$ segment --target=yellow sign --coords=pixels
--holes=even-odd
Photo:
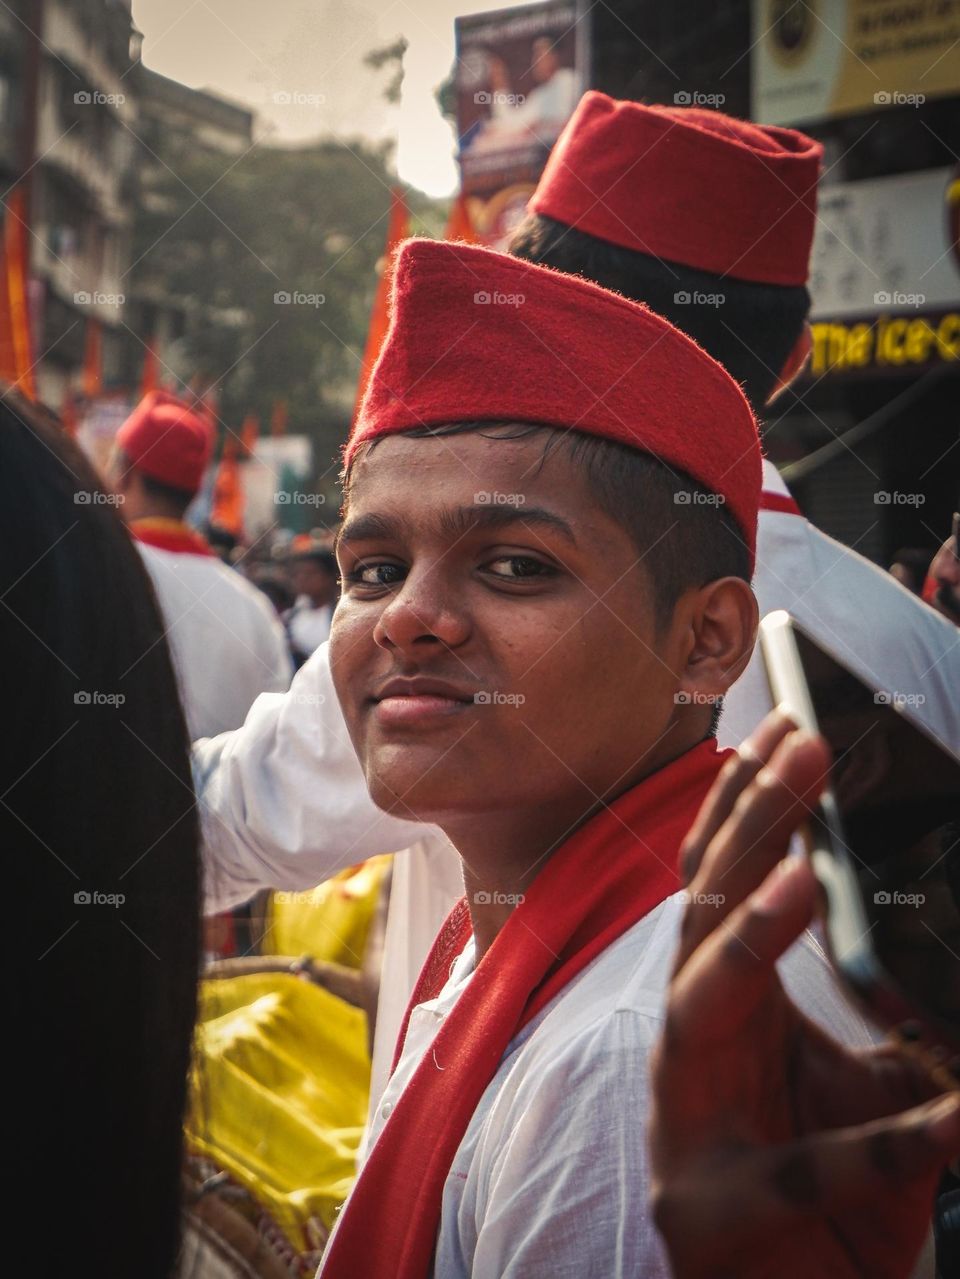
[[[799,124],[835,116],[921,104],[929,98],[960,93],[960,0],[753,0],[752,118],[775,124]]]
[[[850,323],[823,321],[812,323],[813,344],[809,372],[814,377],[830,372],[865,370],[876,372],[906,370],[933,363],[960,361],[960,311],[951,311],[939,317],[911,316],[882,316],[871,322]]]

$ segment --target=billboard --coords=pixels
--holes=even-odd
[[[899,105],[915,105],[930,98],[960,93],[960,4],[955,0],[793,0],[752,0],[751,114],[754,119],[773,124],[796,125]]]
[[[511,188],[533,189],[551,148],[586,87],[587,23],[581,4],[571,0],[552,2],[457,18],[456,108],[462,190],[466,195],[488,197]]]
[[[960,175],[949,167],[827,185],[820,194],[809,286],[812,298],[813,349],[809,373],[909,373],[934,364],[960,362],[960,253],[956,239],[960,214]]]

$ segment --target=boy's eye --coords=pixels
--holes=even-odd
[[[404,571],[401,567],[395,564],[383,562],[375,562],[358,566],[348,573],[344,575],[347,582],[354,584],[377,586],[391,585],[402,580]]]
[[[527,580],[534,577],[548,575],[553,572],[550,566],[540,560],[527,556],[506,556],[490,561],[485,567],[496,576],[510,580]]]

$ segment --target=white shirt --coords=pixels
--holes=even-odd
[[[574,70],[567,68],[558,68],[548,81],[534,86],[525,96],[522,101],[518,101],[519,95],[496,93],[492,95],[491,118],[497,124],[512,129],[528,128],[537,133],[539,125],[545,140],[551,144],[572,113],[582,93],[580,78]]]
[[[155,587],[170,644],[192,739],[240,727],[256,698],[263,692],[285,690],[289,685],[292,669],[283,631],[266,596],[215,557],[168,551],[137,542],[137,546]]]
[[[784,608],[826,649],[870,685],[887,692],[921,696],[926,700],[910,707],[913,718],[957,755],[960,749],[960,631],[872,562],[824,534],[800,515],[765,510],[760,513],[754,588],[761,615]],[[758,646],[746,670],[726,696],[718,737],[721,745],[738,746],[773,706]],[[788,495],[786,486],[771,462],[763,461],[763,492]]]
[[[666,991],[684,905],[683,894],[675,894],[595,958],[511,1043],[470,1121],[444,1188],[435,1267],[436,1279],[583,1279],[588,1276],[668,1277],[670,1270],[648,1209],[649,1171],[645,1130],[649,1108],[648,1056],[661,1031]],[[841,1042],[866,1047],[874,1041],[865,1023],[841,995],[825,957],[809,933],[781,960],[780,971],[794,1001],[814,1020]],[[376,1142],[402,1092],[473,973],[474,946],[471,938],[439,997],[414,1009],[401,1060],[373,1120],[371,1141]]]
[[[334,609],[334,605],[313,606],[308,595],[297,598],[292,609],[286,615],[286,624],[291,640],[301,655],[308,656],[329,639]]]
[[[202,811],[209,908],[219,910],[246,900],[261,887],[307,889],[368,855],[407,849],[396,861],[384,949],[383,974],[374,1047],[372,1107],[387,1074],[409,995],[438,928],[461,891],[459,857],[437,829],[386,816],[371,803],[330,678],[328,650],[325,644],[303,666],[286,696],[260,697],[240,731],[194,746],[194,772]],[[929,696],[915,716],[955,751],[960,752],[960,632],[863,557],[825,536],[799,515],[760,512],[755,589],[762,613],[785,607],[857,671],[887,690],[907,692],[921,681]],[[744,676],[728,693],[718,736],[722,745],[738,745],[772,707],[759,653],[755,654]],[[765,490],[787,492],[774,466],[764,463]]]

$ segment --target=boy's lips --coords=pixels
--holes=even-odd
[[[457,715],[474,705],[474,692],[448,682],[424,677],[395,678],[387,682],[373,697],[373,712],[378,723],[384,728],[427,726]]]

